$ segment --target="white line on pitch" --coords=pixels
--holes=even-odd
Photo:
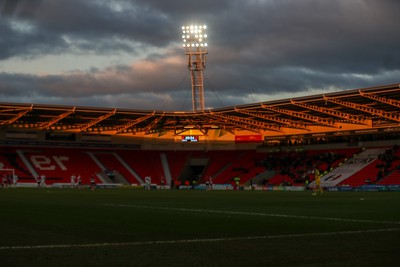
[[[147,241],[128,242],[102,243],[74,244],[43,245],[10,246],[6,246],[0,247],[0,250],[13,250],[36,249],[49,249],[66,248],[99,247],[125,246],[146,245],[154,245],[188,243],[199,243],[212,242],[235,241],[251,240],[270,239],[287,238],[306,237],[323,236],[356,234],[360,234],[382,232],[399,231],[399,228],[389,228],[385,229],[358,230],[354,231],[338,231],[334,232],[312,233],[295,234],[277,235],[271,235],[240,237],[211,238],[197,239],[171,240]]]
[[[400,221],[380,221],[360,219],[339,218],[331,217],[324,217],[310,216],[296,215],[276,214],[270,213],[248,212],[234,211],[212,210],[194,209],[184,208],[162,207],[153,206],[133,205],[128,205],[118,204],[120,205],[112,204],[105,204],[106,206],[123,207],[135,208],[146,209],[158,209],[162,210],[183,211],[188,212],[211,213],[225,214],[238,215],[258,216],[273,217],[292,218],[307,219],[320,220],[337,221],[341,221],[363,223],[367,223],[390,224],[400,224]]]

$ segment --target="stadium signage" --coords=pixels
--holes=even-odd
[[[359,130],[353,131],[357,134],[362,133],[374,133],[379,131],[379,129],[367,129],[363,130]]]
[[[81,139],[82,137],[82,141],[97,142],[111,142],[111,135],[93,134],[82,134]]]
[[[326,133],[315,133],[317,134],[312,134],[313,137],[326,136]]]
[[[184,142],[197,142],[199,141],[199,137],[198,136],[190,135],[183,135],[181,141]]]
[[[45,136],[46,140],[59,141],[75,141],[76,139],[76,135],[73,133],[54,132],[53,132],[47,132]]]
[[[382,131],[386,132],[396,132],[400,131],[400,128],[396,127],[397,128],[387,128]]]
[[[36,140],[37,138],[37,132],[27,132],[11,131],[7,131],[5,134],[6,139],[13,139],[30,140]]]
[[[235,136],[235,142],[240,143],[247,143],[258,142],[262,142],[262,136],[260,135],[237,135],[239,136]]]

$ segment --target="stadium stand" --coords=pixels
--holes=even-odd
[[[400,150],[396,147],[373,148],[365,149],[358,148],[336,149],[318,149],[301,151],[259,152],[255,150],[221,150],[199,151],[184,150],[180,151],[145,150],[69,148],[37,147],[2,147],[0,155],[0,164],[3,169],[14,169],[19,178],[19,183],[34,183],[37,176],[45,175],[47,185],[58,183],[68,184],[72,175],[81,175],[83,184],[89,184],[90,177],[94,174],[97,183],[143,184],[144,177],[151,176],[153,184],[160,184],[160,176],[166,177],[168,184],[173,180],[180,180],[183,184],[185,180],[204,183],[209,176],[213,177],[214,184],[232,184],[234,177],[241,177],[241,184],[252,183],[262,185],[286,185],[303,186],[307,180],[312,183],[313,178],[312,170],[318,168],[323,175],[322,180],[323,186],[359,186],[367,184],[400,184]],[[114,176],[109,180],[101,177],[110,173]],[[120,175],[122,179],[115,179],[114,175]]]
[[[314,169],[319,169],[321,173],[324,173],[332,170],[337,167],[359,151],[359,148],[352,148],[348,149],[317,150],[305,151],[301,152],[279,153],[274,156],[269,154],[268,158],[262,163],[266,165],[266,168],[274,171],[275,175],[266,182],[271,185],[304,185],[307,180],[312,181],[314,178],[311,172]]]
[[[322,181],[323,186],[356,186],[368,184],[374,185],[396,183],[399,163],[400,117],[400,84],[391,84],[374,87],[344,90],[314,95],[210,109],[203,112],[196,112],[65,106],[61,105],[22,103],[0,103],[0,168],[14,170],[19,177],[20,183],[32,184],[39,175],[46,175],[48,185],[56,183],[70,183],[71,175],[80,175],[85,185],[93,175],[100,184],[143,184],[144,177],[151,176],[153,183],[160,183],[160,177],[165,177],[167,183],[193,181],[203,183],[210,177],[218,184],[232,183],[232,177],[240,176],[241,184],[278,185],[303,185],[314,178],[311,171],[316,168],[323,174]]]
[[[266,170],[265,168],[256,164],[263,158],[265,158],[265,154],[261,154],[254,151],[242,151],[235,159],[229,167],[224,170],[220,175],[221,183],[232,183],[234,177],[239,176],[241,179],[242,183],[246,183],[246,182]]]
[[[91,156],[92,159],[94,159],[96,163],[101,169],[111,180],[111,182],[118,182],[124,184],[132,184],[139,183],[138,178],[137,180],[137,175],[121,157],[115,152],[110,152],[104,151],[102,152],[88,152]]]
[[[384,178],[381,180],[377,182],[377,184],[384,185],[396,185],[400,184],[400,171],[399,169],[395,169],[397,170],[394,170]]]
[[[144,181],[145,176],[150,176],[152,179],[152,183],[159,183],[160,177],[164,174],[161,159],[161,151],[149,151],[139,150],[141,151],[133,150],[122,150],[117,152],[121,157],[130,167],[133,170],[137,173],[140,178],[139,181]]]

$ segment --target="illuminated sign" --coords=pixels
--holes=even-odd
[[[197,142],[199,141],[199,137],[198,136],[186,135],[184,136],[182,136],[182,142]]]

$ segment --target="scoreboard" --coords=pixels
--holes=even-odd
[[[183,135],[181,141],[184,142],[197,142],[199,141],[199,137],[198,136],[190,135]]]

